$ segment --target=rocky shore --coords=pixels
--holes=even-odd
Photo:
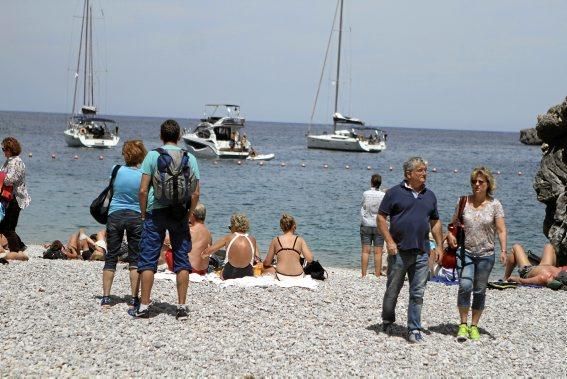
[[[104,312],[100,307],[102,262],[48,261],[40,258],[41,247],[29,247],[30,261],[0,266],[2,280],[0,303],[1,326],[0,377],[75,377],[103,376],[129,377],[152,376],[179,377],[213,377],[272,376],[287,377],[416,376],[453,377],[457,376],[546,377],[567,375],[565,360],[567,349],[564,333],[567,322],[567,293],[525,287],[501,291],[489,290],[486,309],[481,324],[481,342],[457,343],[454,338],[457,328],[456,296],[458,287],[428,283],[423,310],[426,343],[410,346],[404,338],[409,286],[404,286],[398,304],[398,318],[394,335],[388,336],[381,332],[380,308],[385,287],[385,278],[358,278],[358,271],[328,268],[330,278],[314,290],[295,288],[222,288],[210,283],[191,283],[189,293],[190,319],[184,323],[175,321],[175,283],[156,280],[153,294],[154,308],[150,320],[136,320],[127,315],[128,274],[119,266],[112,292],[114,305]]]

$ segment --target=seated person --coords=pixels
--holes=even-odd
[[[25,251],[15,252],[10,252],[8,249],[8,242],[6,238],[3,234],[0,234],[0,263],[6,264],[8,260],[14,260],[27,261],[29,258]]]
[[[504,279],[524,284],[528,284],[541,285],[545,286],[556,280],[562,281],[562,278],[567,277],[567,266],[560,267],[556,267],[556,256],[555,251],[552,245],[548,243],[544,247],[542,257],[539,265],[532,265],[523,247],[519,244],[515,244],[512,248],[506,262],[506,267],[504,275]],[[510,276],[516,264],[518,267],[519,276]]]
[[[225,262],[224,267],[221,273],[222,280],[241,278],[247,276],[253,276],[253,266],[256,258],[259,260],[256,239],[248,234],[250,223],[247,217],[243,214],[232,214],[230,222],[230,233],[220,239],[201,253],[202,257],[209,257],[215,252],[224,246],[226,250]]]
[[[190,233],[191,234],[192,248],[188,255],[190,264],[192,268],[190,273],[195,273],[201,275],[205,275],[208,269],[209,261],[209,257],[202,257],[201,254],[206,248],[212,244],[212,235],[204,223],[206,216],[206,208],[202,203],[198,203],[189,217]]]
[[[297,226],[293,217],[287,214],[283,214],[280,220],[280,227],[283,232],[283,234],[273,239],[271,243],[266,257],[263,262],[265,273],[275,274],[276,279],[281,281],[298,279],[304,277],[304,273],[303,268],[300,262],[302,255],[308,263],[313,261],[313,255],[303,238],[294,234]],[[276,266],[272,267],[272,262],[275,257],[276,261]]]

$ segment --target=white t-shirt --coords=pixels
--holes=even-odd
[[[373,187],[371,189],[364,192],[363,194],[360,212],[361,218],[361,226],[367,226],[376,227],[376,217],[377,217],[380,205],[385,195],[385,193]]]

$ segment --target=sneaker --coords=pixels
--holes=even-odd
[[[469,332],[469,337],[471,340],[472,341],[479,341],[480,339],[480,333],[477,326],[475,325],[471,325]]]
[[[382,332],[388,335],[389,336],[392,334],[393,324],[394,323],[388,322],[383,322],[382,327]]]
[[[185,306],[181,306],[177,308],[176,319],[180,321],[185,321],[188,319],[188,315],[187,310]]]
[[[417,344],[425,342],[419,330],[413,330],[409,332],[408,338],[408,342]]]
[[[133,309],[138,310],[140,305],[140,301],[139,297],[132,297],[129,302],[129,308]]]
[[[7,260],[4,258],[0,258],[0,264],[7,265],[5,264],[9,264],[8,260]]]
[[[139,308],[132,308],[128,310],[128,314],[133,317],[136,318],[149,318],[150,314],[149,308],[147,308],[142,311],[139,310]]]
[[[109,296],[103,296],[101,300],[101,307],[105,308],[109,308],[111,305],[111,300]]]
[[[457,341],[460,342],[465,342],[469,337],[469,329],[467,325],[468,324],[460,324],[459,327],[457,335]]]

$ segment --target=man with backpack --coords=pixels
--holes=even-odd
[[[188,319],[186,301],[191,266],[187,254],[191,249],[191,237],[188,231],[188,215],[193,211],[199,200],[199,170],[195,157],[177,146],[180,136],[180,125],[174,120],[167,120],[161,124],[160,137],[165,145],[148,153],[141,166],[142,176],[139,193],[139,197],[143,226],[138,267],[141,279],[141,295],[140,306],[128,312],[133,316],[139,318],[149,318],[149,308],[151,291],[161,248],[168,230],[174,256],[173,269],[177,276],[177,287],[178,299],[176,319],[183,320]]]

